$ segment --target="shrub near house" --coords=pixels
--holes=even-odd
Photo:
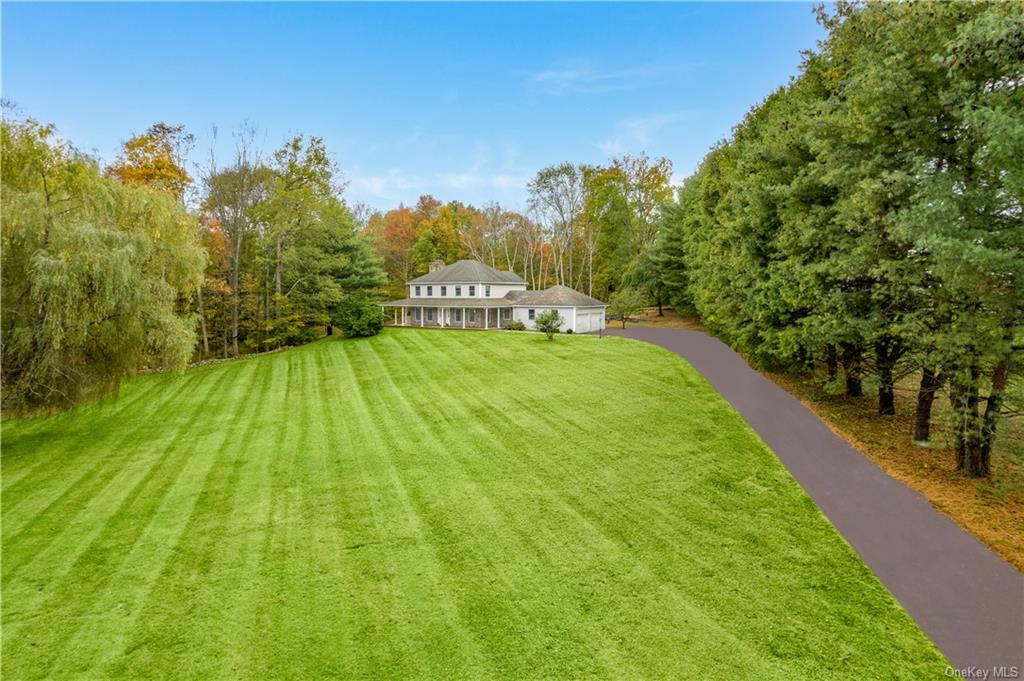
[[[551,309],[536,315],[535,324],[536,329],[544,333],[549,341],[553,339],[554,334],[558,332],[564,321],[556,310]]]

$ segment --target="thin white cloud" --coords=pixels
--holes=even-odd
[[[388,150],[404,159],[400,165],[383,170],[372,167],[351,166],[344,169],[348,182],[347,196],[354,201],[361,201],[381,210],[387,210],[401,203],[412,204],[422,195],[429,194],[442,201],[455,200],[479,203],[495,198],[516,206],[524,201],[526,184],[531,173],[521,164],[519,143],[510,139],[468,139],[454,132],[434,133],[418,126],[393,140]],[[385,150],[377,150],[376,154],[383,154]]]
[[[415,187],[419,184],[418,178],[409,175],[397,168],[391,168],[382,174],[363,174],[353,173],[349,183],[349,191],[357,196],[368,195],[372,197],[386,199]]]
[[[571,63],[524,74],[528,83],[550,95],[587,94],[634,90],[656,83],[663,77],[679,69],[679,67],[653,63],[622,67],[602,68],[588,62]]]

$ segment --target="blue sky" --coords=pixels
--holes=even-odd
[[[617,154],[642,152],[672,159],[678,180],[691,173],[709,147],[728,132],[750,107],[797,73],[801,50],[811,48],[822,35],[808,4],[126,4],[2,4],[2,92],[24,114],[52,123],[79,147],[109,161],[123,139],[159,120],[186,125],[197,137],[196,162],[210,154],[212,125],[218,126],[217,156],[227,162],[231,151],[230,133],[246,120],[258,128],[266,154],[292,133],[322,135],[349,183],[345,197],[381,209],[415,202],[420,193],[475,203],[496,200],[518,209],[524,205],[526,180],[542,166],[563,161],[600,163]]]

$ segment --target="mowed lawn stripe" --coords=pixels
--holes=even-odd
[[[438,443],[431,457],[448,457],[450,464],[442,478],[450,483],[448,489],[429,489],[436,493],[422,504],[422,516],[439,538],[474,539],[474,544],[446,552],[445,556],[480,557],[489,561],[453,582],[451,589],[474,595],[474,601],[460,604],[460,610],[471,616],[474,635],[495,654],[487,639],[494,631],[496,621],[522,632],[523,650],[504,651],[506,660],[515,663],[527,660],[536,666],[539,650],[525,646],[534,644],[529,632],[535,628],[546,604],[536,605],[516,603],[510,609],[502,601],[498,612],[493,609],[493,594],[515,594],[528,599],[537,588],[525,578],[534,576],[520,570],[518,565],[509,565],[502,557],[536,558],[537,554],[531,541],[518,528],[503,506],[492,499],[494,471],[483,475],[462,452],[481,448],[488,453],[482,460],[494,465],[501,460],[501,445],[480,420],[472,417],[466,403],[473,399],[471,391],[426,391],[433,399],[423,402],[424,388],[437,381],[409,356],[402,364],[406,371],[401,384],[406,386],[399,401],[381,404],[384,410],[392,412],[389,421],[429,424],[418,436],[419,441]],[[588,632],[585,621],[579,621],[578,626],[561,637],[563,645],[589,646],[579,651],[580,659],[601,659],[613,645],[601,648],[601,632]],[[465,581],[474,575],[486,575],[489,581],[481,589],[465,590]],[[400,448],[390,448],[397,471],[406,472],[408,467]],[[447,511],[444,519],[452,524],[441,528],[433,518],[439,508]],[[379,356],[402,357],[388,346],[380,345]],[[499,667],[498,675],[506,676],[518,670]],[[386,371],[393,377],[397,371]]]
[[[4,422],[3,474],[19,479],[13,507],[4,498],[3,670],[4,678],[192,676],[214,678],[567,678],[790,678],[935,677],[946,667],[940,655],[842,540],[762,442],[688,365],[658,348],[621,339],[563,336],[550,343],[537,334],[390,330],[370,340],[331,339],[282,353],[128,383],[124,397],[51,419]],[[89,475],[53,471],[37,461],[47,456],[90,469]]]
[[[365,340],[344,345],[344,364],[351,372],[349,377],[358,401],[357,418],[363,450],[357,460],[364,489],[368,496],[371,522],[362,538],[348,545],[348,550],[369,561],[368,567],[384,588],[378,597],[377,607],[385,618],[374,632],[374,637],[382,636],[385,642],[378,648],[391,651],[373,662],[380,673],[401,676],[418,673],[437,676],[439,670],[465,661],[472,653],[471,648],[450,621],[450,610],[437,603],[445,599],[429,576],[437,572],[437,560],[423,534],[415,507],[401,479],[397,476],[389,449],[402,433],[403,423],[390,421],[385,406],[402,398],[387,382]],[[420,660],[419,668],[408,666],[412,660]]]
[[[69,597],[68,601],[89,613],[80,626],[60,644],[68,651],[49,672],[54,676],[89,674],[98,658],[103,666],[112,658],[120,659],[126,640],[146,611],[152,593],[172,562],[180,557],[179,547],[203,497],[195,492],[219,469],[218,460],[213,454],[219,442],[230,435],[224,431],[188,427],[216,412],[215,407],[231,390],[240,372],[253,373],[259,368],[249,362],[223,374],[210,393],[195,402],[191,418],[180,423],[175,459],[182,465],[175,471],[170,471],[161,486],[147,491],[148,503],[122,510],[123,533],[110,535],[107,540],[108,549],[123,556],[118,567],[111,566],[104,584],[87,598]]]
[[[174,448],[176,456],[164,456],[167,461],[130,506],[120,509],[115,520],[108,523],[102,537],[95,542],[106,551],[98,556],[95,546],[86,554],[82,569],[95,571],[103,577],[96,580],[96,587],[87,598],[75,593],[64,594],[63,598],[89,613],[78,627],[62,632],[60,640],[53,645],[67,652],[49,673],[55,677],[89,672],[78,665],[77,660],[109,659],[119,657],[129,632],[134,628],[156,583],[171,560],[202,498],[193,492],[218,468],[216,458],[207,454],[228,434],[214,431],[201,432],[197,429],[181,433],[169,450]],[[237,379],[237,372],[225,372],[223,379],[214,383],[211,390],[197,400],[189,424],[202,417],[222,399],[228,384]],[[71,586],[85,578],[71,575],[66,580]],[[253,373],[257,367],[250,366],[243,368]]]
[[[687,655],[688,643],[697,639],[688,635],[693,629],[712,633],[720,664],[738,664],[753,672],[761,666],[761,661],[745,652],[748,645],[678,597],[671,584],[642,566],[622,560],[632,547],[619,543],[595,518],[593,507],[604,507],[606,497],[597,491],[582,505],[576,495],[566,492],[613,463],[615,447],[604,439],[615,423],[595,423],[561,417],[558,401],[553,401],[549,409],[533,410],[532,415],[542,417],[535,425],[507,420],[505,433],[493,433],[492,440],[519,444],[518,451],[495,452],[505,460],[519,463],[522,469],[510,477],[533,477],[527,488],[535,491],[538,504],[506,504],[519,509],[522,532],[535,537],[534,550],[546,559],[545,578],[576,584],[565,593],[564,600],[571,603],[579,597],[587,604],[604,600],[607,611],[629,619],[631,625],[645,629],[644,640],[661,639],[661,644],[681,651],[673,660],[681,664],[672,673],[695,673],[715,659],[705,640],[698,655]],[[589,461],[552,455],[552,450],[536,447],[538,442],[573,442],[580,432],[593,433],[594,450],[612,454],[606,459],[592,455]],[[465,382],[466,394],[494,396],[478,378],[474,381],[468,365],[459,382]],[[663,616],[665,599],[673,601],[684,615],[676,621],[666,621]],[[564,539],[568,528],[573,528],[576,551],[566,555],[558,538]],[[605,588],[613,580],[630,596],[627,603],[616,603],[618,590]],[[508,395],[536,392],[529,384],[510,385]],[[529,374],[518,373],[506,376],[512,383],[529,381]],[[601,622],[601,629],[614,631],[621,622]],[[502,404],[489,404],[494,413],[507,413]],[[600,586],[578,579],[581,574],[591,576]],[[546,404],[543,395],[534,395],[535,404]],[[622,574],[621,565],[633,565],[629,574]],[[630,509],[618,509],[624,518],[628,518]],[[602,342],[597,339],[578,339],[582,342]],[[598,386],[611,392],[615,385]],[[607,379],[599,375],[593,379],[599,383]],[[579,659],[590,662],[589,655]]]
[[[93,490],[92,498],[74,496],[45,522],[36,522],[20,539],[26,553],[11,557],[4,555],[5,568],[10,565],[4,580],[5,614],[44,613],[43,617],[25,620],[18,618],[4,627],[4,650],[17,662],[19,645],[38,647],[41,638],[64,636],[85,622],[90,595],[102,587],[141,527],[132,505],[147,509],[158,496],[161,485],[168,485],[187,460],[177,446],[174,436],[165,437],[134,457],[107,454],[102,487],[86,481],[83,485]],[[207,383],[195,411],[200,413],[204,399],[212,401],[224,379]],[[117,532],[125,532],[124,538],[117,538]],[[19,635],[23,627],[28,628],[24,635]]]
[[[349,365],[359,369],[363,376],[355,381],[380,438],[380,456],[374,458],[387,478],[384,489],[391,491],[396,509],[384,514],[396,518],[401,523],[379,539],[381,545],[367,546],[364,551],[374,554],[398,540],[402,554],[409,557],[409,573],[421,586],[416,611],[407,610],[407,637],[419,647],[426,666],[420,672],[429,675],[449,675],[468,665],[492,673],[480,644],[465,625],[465,613],[459,610],[451,588],[462,588],[449,582],[445,557],[462,550],[445,542],[435,542],[429,523],[432,514],[423,510],[437,499],[441,499],[460,484],[460,471],[452,467],[445,443],[433,436],[433,429],[421,422],[409,405],[409,391],[396,385],[395,373],[386,366],[375,341],[346,345]],[[424,475],[434,466],[440,475]],[[423,390],[427,385],[415,384],[415,390]]]
[[[140,609],[135,614],[135,625],[122,637],[121,653],[106,660],[105,673],[114,678],[148,676],[153,668],[200,669],[220,657],[222,651],[237,644],[239,624],[225,620],[223,605],[228,595],[250,583],[251,575],[225,567],[238,558],[238,553],[224,547],[246,529],[233,523],[235,507],[251,504],[254,498],[242,496],[242,471],[259,463],[264,455],[253,445],[268,433],[274,436],[279,370],[276,362],[247,361],[243,371],[229,372],[229,387],[220,395],[226,408],[220,411],[212,432],[216,434],[215,442],[201,454],[213,461],[208,474],[193,486],[194,503],[188,511],[186,526],[173,550],[173,560],[164,565]],[[203,427],[197,422],[180,434],[183,439]]]
[[[529,459],[508,447],[518,442],[531,449],[550,435],[563,436],[554,426],[565,427],[565,421],[545,419],[542,429],[507,419],[510,405],[504,400],[492,400],[493,395],[508,397],[515,394],[517,384],[525,379],[514,362],[488,363],[490,390],[474,379],[465,359],[473,354],[457,352],[449,355],[450,366],[445,369],[454,385],[441,393],[460,396],[462,403],[474,405],[461,411],[470,415],[466,422],[452,424],[450,429],[466,428],[469,446],[452,450],[464,452],[482,448],[486,456],[460,456],[460,464],[488,498],[501,517],[501,531],[515,535],[516,545],[502,554],[520,556],[520,571],[505,587],[522,598],[521,617],[517,634],[524,642],[533,639],[538,617],[553,611],[554,620],[576,623],[559,635],[560,654],[577,659],[581,668],[571,673],[598,672],[617,677],[635,675],[628,665],[628,657],[620,654],[619,644],[600,623],[587,619],[575,597],[576,589],[565,589],[557,574],[563,567],[564,545],[567,540],[591,553],[606,549],[588,528],[580,526],[577,518],[565,519],[566,506],[556,491],[534,475]],[[545,673],[545,656],[532,649],[509,658],[519,665],[505,671],[510,674]],[[436,350],[436,335],[409,336],[411,342],[426,343]],[[494,628],[486,625],[497,613],[482,617],[484,631]],[[421,346],[413,349],[412,357],[423,354],[428,349]],[[492,417],[483,421],[474,415],[480,411]],[[486,542],[479,550],[486,550],[495,542]],[[538,592],[547,595],[539,602],[535,599]],[[525,481],[525,484],[509,485],[509,481]],[[548,594],[556,586],[561,593]],[[558,529],[554,532],[548,529],[551,524]]]
[[[119,445],[137,438],[139,432],[120,428],[117,420],[99,418],[95,428],[83,429],[82,424],[90,418],[90,407],[85,407],[70,414],[35,420],[29,434],[19,442],[18,448],[5,463],[10,464],[19,456],[31,454],[38,447],[46,446],[47,456],[29,456],[24,474],[8,474],[9,465],[4,469],[3,486],[4,510],[10,512],[12,519],[25,518],[24,524],[18,522],[4,523],[3,541],[14,540],[32,518],[47,514],[54,509],[73,510],[94,496],[96,488],[105,485],[120,467],[107,465],[111,459],[120,459],[126,450]],[[165,390],[155,394],[155,398],[141,414],[132,414],[140,423],[139,427],[151,427],[162,410],[179,399],[173,392]],[[201,385],[211,387],[201,374],[185,377],[183,390],[190,391]],[[90,438],[90,447],[79,446],[83,437]],[[63,423],[72,426],[63,429]]]

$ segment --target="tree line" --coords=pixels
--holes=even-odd
[[[115,391],[123,379],[144,368],[179,368],[191,360],[269,350],[312,340],[338,323],[348,335],[375,333],[384,322],[375,297],[386,276],[344,199],[337,169],[320,138],[297,136],[287,140],[266,160],[253,143],[254,131],[245,129],[236,134],[236,151],[229,163],[220,165],[214,157],[195,182],[185,165],[194,138],[181,127],[159,123],[126,141],[116,159],[106,167],[57,136],[53,126],[5,117],[0,130],[2,150],[2,360],[3,408],[14,413],[66,408]]]
[[[423,196],[415,206],[374,213],[345,203],[341,174],[320,137],[294,136],[265,158],[250,127],[235,132],[232,158],[221,163],[212,152],[207,163],[190,174],[187,161],[195,140],[183,127],[159,123],[125,140],[116,158],[106,166],[58,136],[52,125],[5,116],[2,124],[3,178],[3,407],[13,412],[66,408],[115,391],[123,379],[142,369],[182,367],[191,360],[235,356],[309,342],[339,325],[346,334],[365,335],[379,331],[384,319],[376,304],[382,295],[404,296],[406,281],[425,272],[433,259],[449,262],[468,257],[521,274],[535,289],[561,283],[602,298],[628,290],[661,300],[659,280],[651,275],[657,243],[658,207],[672,197],[670,161],[625,155],[602,166],[563,163],[540,170],[530,182],[527,211],[519,213],[492,202],[480,207]]]
[[[662,212],[657,265],[666,295],[678,308],[694,308],[707,328],[763,365],[795,368],[820,363],[850,396],[860,396],[868,374],[877,382],[878,414],[895,414],[894,388],[899,378],[920,375],[913,439],[928,440],[933,400],[944,389],[951,403],[957,465],[967,476],[988,476],[997,423],[1021,374],[1024,264],[1024,6],[1018,3],[842,3],[817,13],[828,36],[804,58],[799,76],[751,110],[729,139],[715,146]]]
[[[671,178],[672,166],[668,159],[625,155],[603,165],[562,163],[543,168],[529,181],[526,211],[518,212],[493,201],[477,208],[457,201],[443,203],[432,196],[422,196],[414,207],[401,205],[387,212],[374,212],[366,218],[364,228],[387,272],[389,296],[405,297],[405,282],[427,271],[430,262],[438,258],[448,263],[467,257],[521,275],[533,289],[561,284],[603,299],[625,289],[639,288],[656,300],[663,294],[650,266],[656,256],[659,207],[672,198]]]

